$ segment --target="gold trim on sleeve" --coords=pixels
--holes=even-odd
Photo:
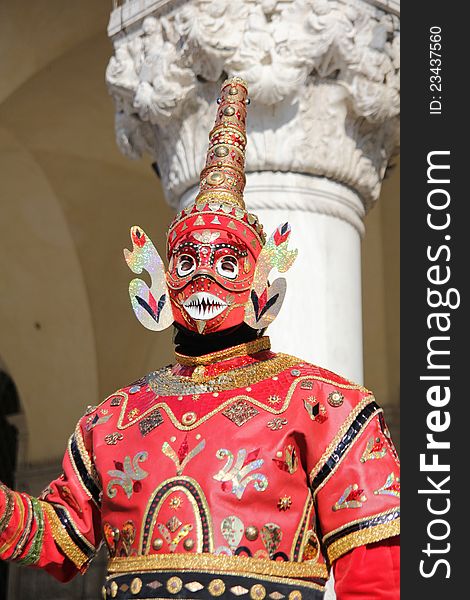
[[[85,444],[82,430],[80,422],[76,425],[75,433],[75,437],[80,454],[82,459],[89,474],[99,489],[101,490],[101,483],[97,474],[95,467],[87,450]]]
[[[391,522],[360,530],[347,535],[332,543],[327,550],[328,557],[331,563],[347,552],[352,549],[366,544],[380,541],[384,539],[398,535],[400,532],[400,518]]]
[[[75,566],[79,569],[90,559],[79,549],[68,535],[54,509],[48,502],[41,501],[41,505],[51,528],[53,537],[55,541],[67,557],[72,561]]]

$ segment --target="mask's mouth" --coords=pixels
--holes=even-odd
[[[191,295],[182,305],[191,318],[198,320],[209,320],[219,315],[228,306],[226,302],[215,296],[206,292],[198,292]]]

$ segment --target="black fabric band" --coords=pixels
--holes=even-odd
[[[174,342],[176,346],[176,351],[187,356],[199,356],[218,351],[257,339],[262,334],[264,330],[261,331],[253,329],[244,323],[225,330],[204,335],[193,332],[185,328],[178,324],[175,324],[175,332]]]
[[[52,504],[53,508],[67,533],[76,546],[89,558],[91,558],[95,555],[95,551],[89,547],[77,533],[71,521],[71,519],[64,508],[60,505]]]
[[[119,600],[148,600],[157,598],[163,600],[191,599],[196,600],[274,600],[282,598],[296,600],[323,600],[324,592],[310,587],[304,582],[299,580],[294,583],[286,583],[280,578],[264,578],[260,576],[240,574],[211,573],[196,571],[179,572],[171,571],[129,573],[108,577],[103,590],[103,598]],[[319,585],[324,585],[324,579]]]
[[[76,469],[80,477],[83,484],[90,494],[92,498],[99,508],[100,504],[100,490],[86,468],[80,453],[76,439],[75,434],[73,434],[70,441],[70,451],[71,457],[75,464]]]
[[[333,535],[326,538],[323,543],[327,549],[328,547],[337,540],[350,534],[361,530],[392,522],[400,517],[400,508],[386,514],[376,516],[358,523],[352,524]]]
[[[313,493],[317,489],[331,472],[335,470],[338,464],[362,429],[367,423],[370,417],[380,409],[375,401],[371,401],[368,405],[366,405],[356,417],[347,431],[331,454],[326,462],[311,482],[311,486]]]

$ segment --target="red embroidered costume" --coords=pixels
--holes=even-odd
[[[241,598],[281,600],[321,599],[330,567],[334,567],[338,600],[398,598],[399,462],[380,408],[370,391],[326,370],[289,355],[273,353],[263,330],[274,320],[287,289],[283,277],[267,283],[271,270],[286,271],[297,257],[288,247],[290,227],[282,224],[267,241],[258,220],[243,205],[246,98],[246,84],[237,77],[223,84],[199,194],[194,203],[177,215],[168,232],[168,272],[151,242],[139,226],[131,229],[133,250],[124,254],[133,273],[149,272],[152,286],[136,278],[130,284],[130,297],[137,317],[145,327],[158,331],[174,323],[180,332],[175,364],[156,371],[111,395],[100,405],[89,409],[71,436],[63,464],[64,473],[37,499],[0,486],[0,558],[43,568],[64,581],[85,570],[103,539],[111,556],[102,597],[122,599],[179,598]]]

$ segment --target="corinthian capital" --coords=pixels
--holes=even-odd
[[[351,187],[359,193],[367,207],[377,199],[385,169],[398,141],[399,87],[399,26],[397,2],[393,0],[262,0],[192,0],[185,2],[174,0],[130,0],[113,11],[108,29],[116,50],[107,67],[106,80],[116,104],[117,141],[122,151],[133,158],[147,151],[159,166],[168,201],[175,207],[184,191],[197,183],[207,145],[207,135],[213,120],[213,100],[223,79],[228,76],[239,76],[247,81],[252,102],[248,122],[247,171],[284,171],[325,176]]]

